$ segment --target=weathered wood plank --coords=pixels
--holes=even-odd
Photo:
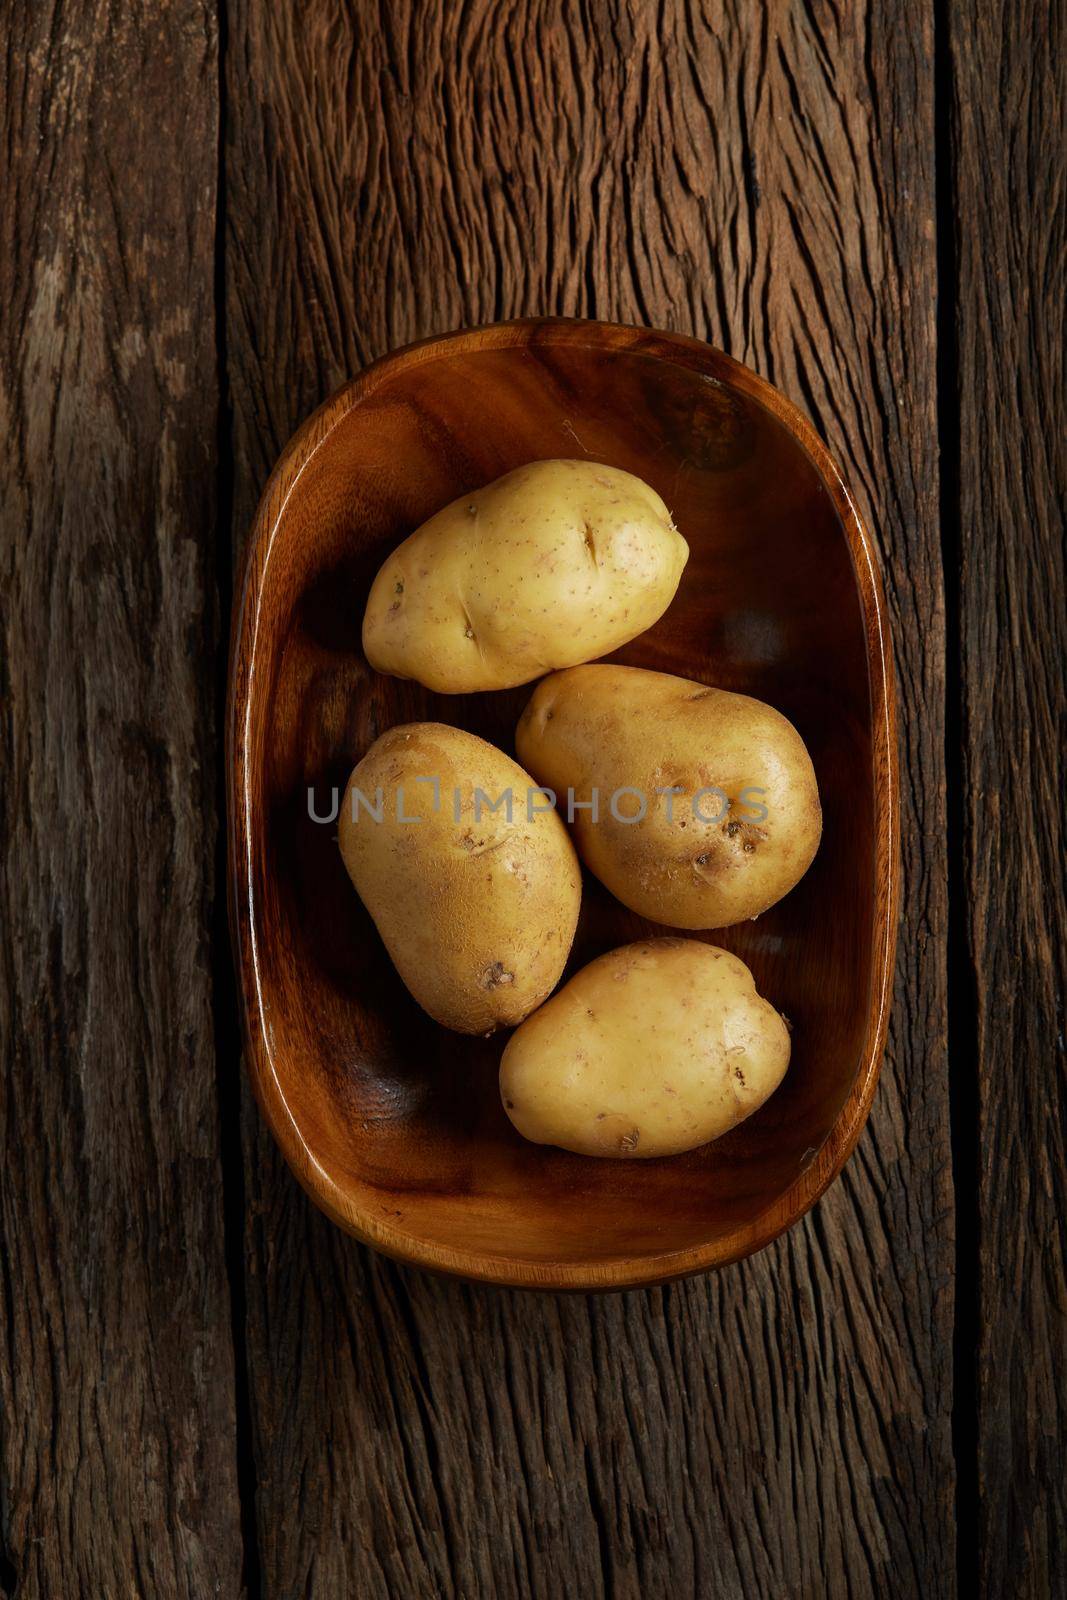
[[[931,11],[918,0],[880,7],[557,4],[389,6],[310,0],[295,9],[238,0],[230,7],[227,292],[240,539],[273,458],[296,422],[342,378],[385,349],[431,331],[526,312],[585,314],[693,330],[749,362],[805,405],[840,457],[883,551],[901,679],[905,881],[895,1028],[872,1124],[844,1178],[794,1234],[738,1269],[664,1290],[593,1300],[523,1296],[431,1280],[376,1259],[324,1223],[287,1175],[250,1102],[245,1105],[250,1360],[264,1585],[268,1594],[659,1595],[951,1595],[954,1591],[951,1330],[952,1217],[947,1120],[944,790],[944,633],[938,525]]]
[[[214,340],[213,253],[218,95],[215,8],[195,0],[137,8],[112,0],[78,6],[18,1],[6,9],[2,129],[5,203],[0,214],[0,423],[5,445],[0,586],[3,594],[0,1056],[2,1072],[0,1451],[4,1592],[29,1598],[234,1595],[240,1587],[241,1545],[236,1486],[231,1315],[224,1258],[209,955],[215,826],[215,500],[218,391]]]
[[[1064,667],[1067,657],[1063,532],[1066,483],[1064,308],[1067,283],[1067,188],[1063,152],[1067,80],[1067,14],[1061,2],[950,10],[954,102],[961,562],[960,630],[964,751],[964,906],[972,971],[978,1093],[980,1281],[977,1306],[978,1404],[979,1584],[984,1596],[1067,1595],[1067,1488],[1062,1461],[1067,1425],[1067,1080],[1065,1076],[1063,996],[1067,988],[1067,918],[1062,887],[1065,846],[1062,757],[1065,727]]]

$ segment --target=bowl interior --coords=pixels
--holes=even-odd
[[[555,345],[443,343],[422,360],[385,364],[365,392],[355,391],[291,487],[255,576],[254,662],[235,724],[246,729],[247,912],[258,996],[248,998],[249,1030],[268,1055],[277,1094],[307,1156],[303,1180],[357,1231],[392,1230],[392,1247],[415,1258],[460,1249],[470,1261],[528,1263],[531,1269],[644,1261],[720,1242],[718,1253],[782,1199],[829,1137],[864,1062],[877,949],[875,780],[866,624],[848,540],[828,485],[795,434],[741,381],[733,364],[706,351],[698,370],[661,352],[572,339]],[[522,1141],[498,1102],[497,1067],[505,1036],[474,1040],[437,1028],[406,993],[341,865],[334,825],[311,820],[307,791],[323,817],[361,754],[390,725],[424,718],[455,723],[514,753],[513,728],[533,685],[497,694],[443,697],[370,671],[359,646],[365,595],[385,554],[440,505],[522,463],[560,455],[589,456],[640,474],[664,497],[692,550],[677,598],[656,627],[611,658],[754,694],[784,711],[807,742],[819,779],[826,825],[817,861],[796,890],[756,922],[703,936],[738,953],[793,1026],[793,1061],[783,1086],[759,1113],[714,1144],[669,1161],[593,1161]],[[582,915],[567,974],[603,950],[661,930],[628,912],[586,874]]]

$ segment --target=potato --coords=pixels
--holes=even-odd
[[[760,701],[666,674],[612,665],[591,665],[550,676],[535,691],[518,725],[516,741],[519,759],[557,798],[562,812],[570,789],[577,803],[590,802],[596,789],[597,817],[585,809],[573,809],[573,835],[584,863],[628,908],[660,924],[687,929],[718,928],[756,917],[789,891],[809,867],[821,838],[821,809],[813,766],[800,736],[785,717]]]
[[[462,730],[432,722],[394,727],[376,741],[351,774],[339,819],[339,843],[344,863],[400,975],[416,1000],[438,1023],[464,1033],[481,1034],[522,1021],[556,986],[570,950],[579,910],[582,875],[560,816],[551,810],[526,812],[530,777],[494,746]],[[513,793],[512,818],[508,819],[505,795]]]
[[[500,689],[528,682],[546,672],[607,654],[656,623],[674,596],[689,551],[661,499],[646,483],[624,471],[587,461],[549,460],[526,465],[446,506],[409,536],[384,563],[371,588],[363,624],[363,648],[368,661],[377,671],[415,680],[436,692],[459,693]]]
[[[583,1154],[636,1159],[676,1154],[715,1139],[758,1109],[781,1082],[790,1060],[790,1037],[784,1018],[756,992],[753,976],[742,961],[723,950],[692,940],[660,938],[619,948],[586,965],[515,1032],[504,1051],[500,1071],[501,1093],[506,1113],[523,1137]]]

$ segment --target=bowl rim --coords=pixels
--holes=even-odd
[[[511,1287],[583,1291],[648,1287],[731,1264],[762,1249],[810,1210],[844,1166],[867,1120],[878,1080],[891,1009],[900,884],[896,706],[890,631],[882,582],[872,541],[837,465],[805,416],[774,386],[716,347],[688,335],[595,320],[535,316],[432,335],[385,354],[338,388],[293,434],[275,464],[259,502],[249,534],[232,611],[225,725],[229,919],[240,1007],[245,1062],[258,1104],[293,1173],[318,1206],[345,1231],[398,1261],[440,1273]],[[259,978],[251,849],[249,757],[250,718],[261,602],[274,540],[301,476],[341,422],[385,380],[449,353],[531,346],[588,348],[665,360],[734,387],[772,413],[806,452],[831,498],[849,547],[865,628],[872,731],[872,775],[878,808],[875,829],[875,944],[864,1046],[854,1082],[828,1134],[793,1184],[758,1216],[706,1242],[639,1258],[623,1255],[592,1261],[529,1261],[469,1248],[434,1243],[368,1214],[317,1160],[301,1133],[276,1071]]]

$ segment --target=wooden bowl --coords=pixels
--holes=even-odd
[[[897,898],[897,811],[894,708],[883,597],[870,543],[836,467],[802,415],[774,389],[727,356],[690,338],[598,323],[526,320],[431,339],[382,359],[334,395],[295,435],[276,466],[257,512],[233,624],[228,731],[231,920],[243,998],[248,1066],[260,1105],[296,1176],[330,1217],[364,1241],[408,1263],[499,1283],[558,1290],[647,1285],[736,1260],[761,1247],[807,1211],[841,1167],[865,1122],[875,1087],[890,1001]],[[826,824],[818,858],[797,889],[754,923],[703,936],[738,953],[793,1026],[793,1061],[783,1086],[758,1113],[719,1141],[678,1158],[625,1162],[591,1159],[524,1142],[503,1115],[496,1070],[506,1036],[472,1040],[435,1026],[405,991],[341,864],[334,827],[310,819],[309,786],[321,815],[374,738],[391,725],[427,718],[461,725],[513,753],[514,724],[534,685],[495,694],[444,697],[371,671],[360,652],[361,621],[369,585],[384,555],[439,506],[530,459],[584,455],[639,473],[665,498],[692,550],[677,598],[657,626],[611,658],[754,694],[784,711],[808,743],[820,784]],[[655,931],[588,877],[569,973],[605,950]]]

